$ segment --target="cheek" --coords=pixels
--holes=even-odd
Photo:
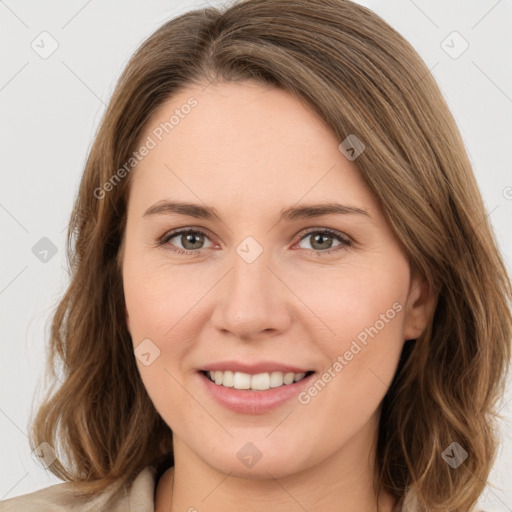
[[[158,339],[163,339],[166,333],[171,334],[170,330],[178,328],[178,322],[190,313],[194,304],[200,297],[199,292],[204,289],[204,285],[200,288],[191,277],[191,270],[183,271],[168,264],[156,264],[152,262],[146,262],[142,259],[138,265],[136,258],[126,257],[123,275],[124,290],[127,310],[130,318],[130,324],[133,332],[148,337],[153,336]]]
[[[409,282],[408,265],[400,255],[396,257],[391,256],[383,261],[377,257],[370,259],[341,263],[338,268],[327,268],[317,272],[308,279],[297,279],[297,276],[288,275],[288,281],[293,283],[297,296],[303,298],[309,313],[304,308],[303,322],[306,318],[311,340],[322,340],[326,352],[332,356],[349,347],[351,341],[359,336],[363,342],[368,329],[375,333],[375,325],[382,337],[396,338],[402,327],[406,296]]]
[[[183,393],[182,382],[181,362],[185,360],[188,348],[197,334],[190,329],[190,317],[193,317],[192,305],[197,301],[190,297],[191,292],[184,279],[180,278],[180,273],[168,267],[157,265],[132,257],[129,253],[125,260],[123,271],[123,282],[127,310],[130,320],[130,329],[139,373],[150,398],[157,411],[173,429],[177,426],[169,421],[175,417],[170,412],[186,408],[186,393]],[[146,360],[140,354],[151,354]]]
[[[393,379],[403,345],[403,331],[405,304],[409,282],[408,264],[400,255],[380,265],[372,264],[347,267],[344,272],[329,280],[329,293],[322,299],[318,293],[309,296],[319,315],[330,331],[315,338],[322,353],[327,356],[324,372],[302,398],[310,410],[310,415],[320,417],[328,412],[329,420],[336,424],[363,425],[374,412],[382,400]]]
[[[189,355],[202,327],[201,320],[198,316],[202,312],[201,299],[209,288],[214,287],[215,279],[210,273],[203,280],[191,266],[178,266],[165,263],[137,259],[128,253],[123,270],[124,290],[127,310],[130,318],[130,327],[135,355],[148,352],[145,347],[149,347],[149,352],[158,354],[148,367],[137,357],[137,365],[144,385],[156,409],[165,420],[173,422],[171,428],[176,428],[177,416],[170,413],[174,410],[190,409],[193,404],[187,402],[187,393],[183,393],[183,383],[187,373],[191,372]]]

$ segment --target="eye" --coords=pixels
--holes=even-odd
[[[201,230],[187,228],[168,233],[159,239],[157,245],[162,246],[166,246],[171,250],[179,254],[201,254],[205,247],[203,246],[205,239],[209,239],[206,233]],[[319,255],[328,254],[336,251],[345,249],[352,245],[352,240],[346,235],[334,230],[326,228],[320,229],[317,228],[302,234],[299,244],[309,239],[312,249],[301,247],[302,248]],[[338,244],[333,246],[333,240],[338,241]],[[181,244],[181,247],[177,247],[175,243]],[[173,243],[174,238],[178,241]]]
[[[335,251],[342,250],[351,245],[351,239],[347,236],[334,230],[325,228],[321,229],[311,230],[302,235],[301,241],[310,240],[309,244],[313,247],[312,249],[306,248],[304,249],[318,253],[331,253]],[[333,239],[338,241],[340,244],[333,246]]]
[[[175,231],[165,235],[159,240],[158,245],[164,245],[168,244],[171,250],[176,252],[179,254],[183,254],[200,253],[203,248],[200,246],[204,243],[204,239],[207,238],[206,234],[199,230],[185,229],[183,230]],[[175,247],[171,240],[176,238],[183,247]]]

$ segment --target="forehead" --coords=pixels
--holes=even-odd
[[[200,199],[207,203],[256,207],[274,202],[279,205],[296,203],[303,198],[308,201],[325,200],[365,203],[370,208],[376,205],[354,162],[349,161],[338,149],[340,142],[331,129],[306,105],[293,95],[281,89],[250,81],[238,83],[226,83],[187,87],[166,101],[145,127],[141,140],[152,139],[155,145],[136,167],[132,182],[134,200],[185,199]]]

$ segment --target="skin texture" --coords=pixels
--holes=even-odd
[[[148,123],[142,141],[193,95],[198,104],[133,170],[123,253],[123,278],[128,325],[135,348],[148,338],[161,352],[148,367],[137,360],[139,371],[153,404],[174,433],[175,466],[158,481],[156,511],[201,510],[228,512],[232,510],[260,511],[341,510],[347,512],[376,509],[372,478],[381,401],[392,381],[404,342],[420,335],[432,311],[435,300],[419,275],[415,275],[384,217],[378,203],[357,170],[356,161],[351,162],[337,149],[340,141],[311,110],[287,92],[249,81],[236,84],[211,84],[205,89],[193,85],[170,99]],[[366,328],[373,326],[393,305],[400,309],[366,344],[307,405],[294,398],[272,411],[257,415],[236,413],[221,406],[205,391],[197,371],[209,363],[225,360],[253,361],[274,360],[314,370],[321,376]],[[365,209],[369,215],[345,214],[278,222],[281,208],[326,202],[336,202]],[[162,200],[184,201],[216,208],[223,222],[171,214],[143,215],[147,208]],[[249,264],[235,250],[250,235],[264,250],[255,261]],[[200,228],[207,236],[189,242],[180,234],[158,247],[159,238],[177,228]],[[247,442],[253,442],[263,457],[249,469],[236,455]],[[326,233],[323,242],[312,228],[335,230],[354,242],[348,246]],[[378,498],[383,511],[391,511],[395,500],[385,492]],[[171,248],[186,248],[199,254],[176,254]]]

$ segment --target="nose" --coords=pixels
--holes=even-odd
[[[225,335],[229,333],[235,337],[246,341],[260,339],[264,337],[272,337],[284,332],[289,328],[291,321],[291,310],[289,302],[293,294],[273,267],[271,259],[264,250],[256,260],[250,263],[235,252],[231,269],[225,277],[222,286],[217,287],[217,298],[211,320],[214,327]]]

